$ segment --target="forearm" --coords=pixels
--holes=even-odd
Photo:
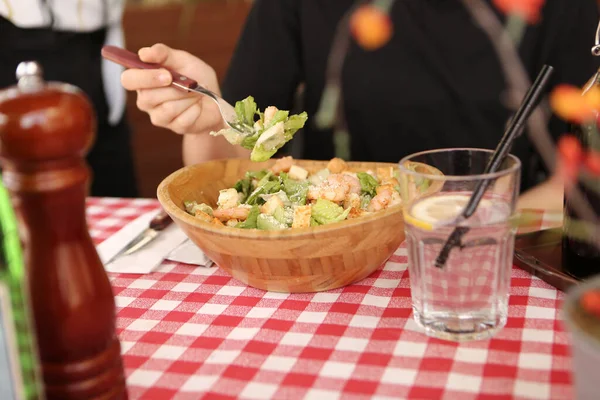
[[[523,193],[518,200],[517,207],[519,209],[531,208],[532,209],[540,209],[558,211],[563,209],[563,204],[564,188],[562,180],[556,175],[546,181]]]

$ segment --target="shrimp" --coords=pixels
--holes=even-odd
[[[288,172],[292,166],[293,164],[294,159],[290,156],[286,156],[277,160],[274,164],[270,169],[274,174],[278,174],[281,172]]]
[[[388,205],[392,202],[393,190],[387,186],[381,186],[377,188],[377,195],[372,198],[367,208],[368,212],[373,212],[382,210],[388,207]]]
[[[342,174],[332,174],[328,176],[326,180],[322,185],[327,186],[342,186],[347,193],[349,190],[348,184],[345,179],[344,179]]]
[[[340,185],[330,185],[326,184],[322,186],[310,186],[306,197],[310,200],[323,199],[328,200],[334,202],[340,202],[344,200],[346,196],[346,186]]]
[[[349,193],[360,194],[361,192],[361,185],[359,180],[357,176],[352,174],[343,173],[342,175],[344,182],[348,184],[349,188]]]
[[[377,192],[376,196],[372,198],[367,208],[368,211],[371,212],[379,211],[387,208],[387,207],[401,203],[401,198],[398,192],[390,185],[382,185],[377,188]]]
[[[231,219],[246,220],[249,214],[251,207],[245,207],[241,206],[237,207],[225,209],[218,209],[213,211],[214,217],[222,221],[227,221]]]
[[[266,108],[264,112],[264,125],[266,126],[273,118],[277,112],[279,110],[274,106],[270,106]]]

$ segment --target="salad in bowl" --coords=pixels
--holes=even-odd
[[[397,177],[397,169],[391,166],[356,172],[350,170],[346,162],[338,158],[331,159],[326,167],[312,173],[306,169],[296,164],[294,159],[288,156],[277,160],[270,168],[246,172],[245,176],[232,187],[220,190],[216,205],[212,205],[195,201],[185,201],[186,212],[205,221],[243,229],[280,230],[300,228],[330,224],[349,219],[357,218],[401,204],[399,183]]]

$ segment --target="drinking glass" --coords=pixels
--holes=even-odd
[[[453,148],[427,151],[408,156],[400,161],[399,181],[404,208],[405,228],[414,319],[430,336],[453,341],[474,340],[488,338],[503,327],[506,322],[515,233],[516,229],[511,222],[519,192],[521,163],[518,158],[509,155],[496,173],[483,174],[493,153],[489,149]],[[467,230],[458,247],[452,249],[443,268],[436,266],[436,259],[452,233],[458,226]],[[487,184],[482,199],[474,214],[465,220],[458,219],[477,186],[483,181]],[[431,168],[423,169],[423,163],[438,170],[439,175],[431,174]]]

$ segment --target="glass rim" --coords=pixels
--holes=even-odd
[[[438,153],[447,153],[455,151],[462,151],[479,152],[493,154],[494,150],[478,148],[459,147],[455,148],[447,148],[428,150],[410,154],[402,158],[399,162],[399,169],[408,175],[416,176],[432,180],[457,181],[491,180],[507,176],[520,170],[522,165],[522,164],[519,158],[510,153],[506,156],[514,161],[514,164],[508,168],[496,172],[484,174],[485,173],[469,175],[437,175],[413,171],[404,167],[403,164],[412,159],[419,156]]]

